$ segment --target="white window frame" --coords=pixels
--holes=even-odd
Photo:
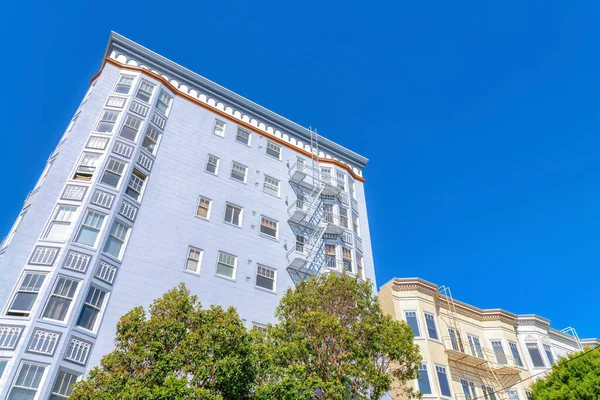
[[[156,155],[157,151],[162,135],[162,133],[159,128],[152,125],[148,124],[147,128],[146,128],[144,136],[141,147],[152,155]],[[146,141],[154,143],[154,145],[150,144],[145,144],[148,142]]]
[[[101,113],[95,126],[93,132],[100,134],[109,135],[113,134],[116,126],[121,112],[117,110],[107,109],[102,109]],[[110,129],[106,129],[100,130],[100,126],[110,127]]]
[[[447,398],[452,398],[453,396],[452,394],[453,390],[452,381],[449,372],[449,367],[445,365],[434,363],[434,368],[436,381],[439,389],[439,393],[440,397]],[[442,391],[439,379],[437,368],[441,368],[444,369],[444,374],[446,375],[446,379],[450,393],[449,395],[443,394]]]
[[[281,182],[278,180],[270,176],[266,175],[264,175],[263,188],[263,192],[278,197],[280,197]]]
[[[151,83],[147,81],[142,79],[134,96],[137,99],[144,102],[149,103],[152,98],[154,91],[157,87]],[[140,92],[141,92],[146,95],[147,95],[147,99],[139,97]],[[143,86],[146,85],[145,87]]]
[[[117,260],[121,260],[125,251],[127,245],[131,230],[131,226],[117,219],[113,219],[109,233],[105,239],[104,245],[102,249],[102,253]],[[116,256],[106,251],[106,247],[107,249],[110,239],[121,243],[121,246],[119,250],[119,254]],[[117,225],[122,226],[125,230],[125,234],[123,238],[116,236],[113,232],[113,227]]]
[[[22,360],[16,373],[11,384],[7,399],[11,399],[13,391],[16,388],[22,391],[33,392],[34,394],[33,399],[39,399],[39,391],[40,387],[42,387],[47,374],[48,366],[44,364],[27,360]],[[32,386],[16,385],[20,378],[20,375],[26,365],[28,369],[26,374],[30,371],[32,367],[36,368],[33,378],[35,378],[40,368],[42,369],[39,379],[36,386]],[[33,383],[37,381],[34,379],[30,379],[26,376],[24,380]]]
[[[123,139],[132,142],[136,142],[142,129],[144,123],[143,119],[137,116],[127,113],[120,131],[119,132],[118,136]],[[134,131],[134,137],[132,138],[122,135],[125,128],[129,129],[125,132],[128,134]]]
[[[351,273],[354,273],[354,261],[351,247],[347,247],[342,245],[341,247],[342,257],[342,262],[343,268],[347,271]]]
[[[121,74],[118,79],[112,91],[112,93],[114,93],[122,95],[129,95],[135,81],[136,77],[135,75]],[[128,87],[127,92],[123,92],[117,90],[119,86],[121,86]]]
[[[225,136],[226,122],[223,121],[218,119],[215,119],[213,126],[213,134],[220,137],[224,137]],[[222,124],[222,128],[218,126],[219,123]]]
[[[211,154],[208,154],[205,166],[205,172],[217,176],[218,174],[219,166],[220,162],[220,158],[215,156]],[[208,166],[210,165],[214,165],[215,169],[215,171],[213,172],[208,170]],[[215,159],[216,159],[216,164],[211,163],[211,157]]]
[[[57,204],[53,211],[44,231],[42,238],[44,241],[59,242],[64,243],[68,238],[72,231],[72,223],[77,220],[78,211],[78,207],[76,206],[65,204]],[[49,237],[51,229],[55,226],[64,226],[65,232],[63,238],[57,238]],[[66,219],[60,219],[61,208],[66,210],[63,213]]]
[[[203,250],[197,247],[189,246],[188,248],[185,267],[184,271],[189,273],[196,274],[196,275],[200,273],[202,260],[203,256]],[[196,262],[196,270],[189,269],[190,261]],[[198,254],[197,258],[193,258],[193,252]]]
[[[267,140],[266,151],[265,150],[266,155],[267,155],[278,160],[282,160],[282,152],[283,146],[269,140]]]
[[[230,178],[238,182],[241,182],[245,184],[247,183],[248,171],[248,167],[238,162],[234,161],[232,161],[231,171],[230,176]],[[244,169],[243,176],[243,180],[238,179],[233,176],[234,171],[238,173],[241,173],[240,169],[242,168]]]
[[[238,206],[232,203],[227,202],[224,217],[224,223],[238,227],[242,227],[243,217],[243,207]],[[238,219],[240,224],[236,224],[233,222],[235,213],[235,209],[239,210],[239,215]],[[231,221],[227,221],[227,211],[230,206],[234,209],[231,214]]]
[[[437,388],[436,385],[433,384],[432,379],[431,371],[429,367],[429,362],[425,361],[421,361],[423,362],[418,366],[418,370],[421,370],[421,366],[425,366],[425,370],[427,373],[427,377],[431,393],[425,394],[424,392],[423,397],[427,398],[430,397],[435,397]],[[415,391],[421,391],[419,384],[418,376],[414,381],[414,387]]]
[[[75,324],[80,329],[93,333],[97,332],[103,316],[110,293],[109,291],[98,286],[91,285],[88,289]],[[91,329],[79,324],[86,307],[96,312],[96,316],[92,324]],[[102,293],[102,295],[98,294],[97,299],[93,297],[98,293]],[[90,294],[92,297],[91,302],[89,301]]]
[[[210,216],[212,208],[212,200],[204,196],[199,196],[198,201],[196,212],[196,216],[202,219],[209,220],[210,220]],[[201,208],[206,210],[206,216],[199,215],[199,211]],[[205,207],[200,207],[203,203],[208,205]]]
[[[136,168],[134,168],[130,176],[127,186],[125,190],[125,194],[136,202],[140,203],[143,197],[148,179],[148,175],[147,175]],[[137,196],[133,196],[132,192],[137,194]]]
[[[260,235],[267,238],[277,240],[279,239],[279,221],[273,219],[264,215],[261,215],[260,220]],[[272,224],[274,223],[275,225],[275,235],[273,236],[267,233],[263,232],[263,226],[267,228],[268,229],[273,229],[272,227],[268,225],[268,224]],[[266,225],[263,225],[263,222],[269,223]]]
[[[425,324],[425,327],[427,331],[427,336],[430,340],[439,341],[440,341],[440,331],[436,320],[436,316],[435,314],[431,312],[423,311],[424,320]],[[437,336],[437,338],[432,338],[429,332],[429,328],[427,324],[428,316],[433,317],[429,319],[433,322],[433,326]]]
[[[78,295],[82,281],[69,276],[62,275],[58,275],[50,292],[45,305],[42,315],[42,319],[64,323],[68,321],[73,309],[73,304]],[[68,305],[67,310],[62,319],[57,319],[45,314],[52,312],[49,308],[54,299],[61,300],[68,300]],[[55,293],[59,285],[64,281],[60,290],[64,289],[66,284],[69,284],[67,294]],[[72,297],[68,296],[74,284],[75,288],[72,293]]]
[[[168,117],[173,101],[173,96],[163,89],[160,89],[155,106],[155,109],[165,116]],[[164,110],[158,107],[160,105],[164,106]],[[166,97],[166,100],[163,98]]]
[[[414,335],[414,331],[413,334],[413,338],[419,339],[424,337],[422,333],[422,326],[420,325],[419,316],[419,311],[416,309],[409,309],[407,310],[403,310],[403,314],[404,320],[410,328],[410,326],[408,323],[408,317],[407,313],[412,313],[416,314],[414,316],[416,320],[418,331],[418,335]],[[412,328],[411,331],[412,333]]]
[[[14,290],[10,301],[4,314],[10,316],[18,316],[27,317],[31,315],[34,310],[39,297],[40,292],[44,286],[47,274],[42,272],[29,270],[24,270]],[[32,303],[30,310],[25,310],[13,309],[12,307],[19,293],[24,293],[35,294],[35,297]],[[33,286],[29,286],[32,278],[30,278],[27,284],[28,286],[22,287],[26,279],[30,275],[37,275],[35,283]],[[41,282],[36,290],[36,288],[39,278]]]
[[[59,369],[58,373],[52,386],[51,393],[51,399],[55,398],[66,399],[71,395],[73,386],[79,379],[81,376],[63,369]],[[74,377],[75,379],[71,378]]]
[[[87,247],[96,248],[99,238],[107,218],[106,219],[107,215],[92,209],[88,209],[85,214],[80,224],[77,232],[75,236],[75,243],[77,243]],[[84,228],[91,232],[94,231],[96,234],[93,245],[91,245],[79,241],[81,232]],[[91,214],[95,214],[99,217],[101,217],[100,225],[98,226],[88,224],[87,217]]]
[[[83,152],[78,161],[71,176],[71,180],[81,182],[88,182],[92,180],[102,157],[102,154],[94,152]],[[77,178],[79,174],[79,179]]]
[[[483,359],[485,357],[483,352],[483,348],[480,337],[472,334],[466,333],[467,339],[467,343],[472,356],[478,357]],[[478,343],[479,347],[476,347]]]
[[[217,257],[217,261],[215,270],[215,274],[216,276],[231,280],[235,280],[236,279],[237,269],[237,265],[238,257],[230,253],[228,253],[224,251],[218,251]],[[230,277],[226,275],[221,274],[218,272],[219,268],[219,264],[221,264],[229,268],[232,268],[232,276]],[[230,265],[220,261],[221,259],[221,254],[225,257],[233,257],[233,265]]]
[[[251,146],[251,142],[252,136],[251,132],[247,130],[240,127],[238,127],[235,140],[237,142],[250,147]],[[247,143],[244,141],[240,140],[240,138],[244,138],[244,134],[245,136],[247,133]],[[242,135],[239,134],[242,133]]]
[[[262,264],[258,263],[255,273],[255,287],[264,290],[271,292],[276,292],[277,282],[277,270]],[[259,276],[267,280],[272,281],[273,284],[271,289],[259,285],[258,282]],[[272,272],[272,276],[266,276],[271,274]]]
[[[127,168],[127,164],[126,162],[114,157],[110,157],[107,162],[101,177],[100,179],[100,183],[114,189],[119,190],[121,185],[123,176]],[[112,185],[104,181],[104,177],[107,173],[107,172],[114,176],[118,177],[118,180],[116,186],[112,186]],[[121,167],[123,168],[115,168],[115,166]]]

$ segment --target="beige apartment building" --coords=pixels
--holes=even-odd
[[[413,381],[414,389],[422,391],[424,399],[448,399],[469,400],[478,399],[501,400],[527,400],[532,398],[528,387],[531,382],[531,374],[524,357],[524,347],[517,334],[518,316],[500,309],[481,309],[453,299],[449,289],[418,278],[395,279],[382,286],[379,295],[380,303],[384,312],[397,320],[406,321],[413,331],[415,342],[419,346],[423,359],[418,380]],[[403,399],[401,391],[396,387],[392,395],[394,399]]]

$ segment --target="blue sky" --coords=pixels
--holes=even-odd
[[[369,216],[379,285],[395,277],[417,276],[452,288],[455,297],[483,308],[499,307],[517,313],[535,313],[550,319],[555,327],[575,326],[581,336],[600,336],[598,285],[600,257],[600,60],[596,46],[600,31],[600,3],[594,1],[468,2],[262,2],[146,1],[138,8],[118,2],[62,2],[60,8],[47,2],[24,0],[3,5],[0,28],[3,39],[3,94],[0,98],[2,116],[0,236],[7,232],[98,68],[111,29],[118,32],[260,104],[371,158],[365,172]]]

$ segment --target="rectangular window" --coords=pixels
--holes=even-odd
[[[522,359],[521,358],[518,349],[517,343],[508,341],[509,347],[516,364],[520,367],[523,367]]]
[[[92,149],[103,150],[105,149],[107,144],[108,144],[109,138],[105,137],[94,136],[90,136],[90,137],[87,143],[86,147]]]
[[[264,182],[263,191],[267,193],[271,194],[275,196],[279,196],[280,194],[280,181],[276,179],[266,175],[264,177]]]
[[[502,342],[499,340],[493,340],[491,341],[492,347],[496,355],[497,362],[500,364],[504,364],[505,365],[507,364],[507,360],[503,349]]]
[[[424,315],[428,333],[429,338],[432,339],[436,339],[437,341],[438,337],[437,330],[435,320],[435,316],[432,314],[425,312]]]
[[[217,268],[216,273],[221,276],[234,279],[235,277],[235,273],[237,258],[236,256],[232,255],[219,251],[218,256]]]
[[[193,247],[189,247],[188,251],[188,255],[186,265],[186,270],[194,273],[198,273],[200,269],[202,253],[202,250]]]
[[[101,180],[101,183],[103,183],[114,188],[118,188],[122,176],[126,166],[126,163],[114,158],[110,158],[108,162]]]
[[[215,156],[209,154],[207,158],[207,160],[205,170],[210,173],[217,175],[218,174],[219,158]]]
[[[449,397],[451,397],[451,394],[446,368],[441,366],[436,366],[436,371],[439,384],[440,388],[441,395]]]
[[[142,80],[135,96],[137,98],[147,103],[149,102],[154,90],[155,86],[146,81]]]
[[[50,221],[46,231],[43,237],[44,239],[56,241],[65,241],[70,231],[71,222],[75,219],[75,214],[78,208],[74,206],[58,205]]]
[[[356,235],[360,237],[360,230],[359,219],[358,215],[353,213],[353,230]]]
[[[276,274],[276,270],[259,264],[257,265],[256,280],[256,286],[273,291],[275,291]]]
[[[348,217],[348,209],[344,207],[339,206],[339,214],[340,226],[344,227],[345,228],[349,228]]]
[[[472,400],[476,398],[477,396],[475,390],[474,384],[472,381],[468,381],[464,379],[460,380],[463,392],[465,396],[465,400]]]
[[[226,206],[225,218],[224,221],[231,224],[238,226],[241,226],[242,220],[242,208],[233,205],[228,203]]]
[[[79,281],[60,275],[55,284],[43,314],[43,318],[59,321],[65,321],[66,318],[70,310],[71,305],[79,284]]]
[[[170,95],[165,92],[166,91],[161,90],[156,105],[156,109],[164,115],[167,116],[173,99]]]
[[[114,221],[112,226],[108,237],[102,251],[120,260],[124,251],[125,245],[128,235],[130,228],[123,224],[118,221]]]
[[[356,185],[354,180],[350,179],[349,188],[350,194],[352,198],[352,199],[356,200]]]
[[[360,255],[358,255],[357,258],[357,262],[358,274],[359,278],[363,279],[364,281],[365,277],[364,264],[363,257]]]
[[[39,387],[43,378],[46,367],[41,365],[23,361],[20,366],[14,382],[7,398],[7,400],[24,400],[36,398]]]
[[[1,378],[8,362],[8,359],[0,358],[0,378]]]
[[[146,134],[142,143],[142,147],[153,155],[155,155],[160,137],[160,131],[156,128],[151,125],[146,129]]]
[[[90,261],[92,256],[74,251],[70,251],[65,259],[64,263],[63,268],[68,269],[79,272],[86,273]]]
[[[268,327],[267,325],[254,322],[252,322],[252,329],[257,330],[265,337],[267,336],[268,332]]]
[[[142,196],[145,183],[147,179],[147,176],[136,169],[135,168],[129,181],[127,189],[125,190],[125,194],[126,194],[135,200],[139,202]]]
[[[329,223],[333,223],[334,221],[334,216],[333,205],[331,204],[323,204],[324,217],[325,221]]]
[[[545,365],[542,359],[541,354],[538,347],[536,343],[526,343],[526,346],[532,360],[534,367],[545,367]]]
[[[247,168],[247,167],[234,161],[233,163],[232,161],[231,178],[232,178],[244,183],[246,182]]]
[[[342,247],[342,257],[343,263],[345,270],[350,271],[348,272],[353,272],[353,268],[352,261],[353,261],[352,254],[352,250],[348,248],[344,247]]]
[[[320,169],[321,175],[321,179],[324,183],[329,184],[331,184],[332,178],[332,172],[331,168],[321,167]]]
[[[421,393],[425,395],[432,394],[432,391],[430,381],[428,375],[427,364],[423,364],[419,366],[418,371],[419,374],[417,384],[418,382],[418,387]]]
[[[30,342],[28,345],[27,351],[51,356],[53,355],[61,335],[60,333],[38,329],[36,329],[32,335]]]
[[[226,123],[220,120],[216,119],[215,120],[213,129],[213,133],[218,136],[223,137],[224,137],[225,131]]]
[[[197,216],[199,216],[206,219],[209,219],[210,215],[211,206],[212,200],[202,196],[200,196],[199,199],[197,211]]]
[[[460,338],[456,331],[452,328],[448,328],[449,336],[451,344],[453,350],[458,351],[464,352],[464,350],[461,339]]]
[[[237,141],[244,144],[249,146],[250,145],[250,141],[251,133],[247,131],[240,128],[238,128],[236,137],[236,141]]]
[[[142,123],[141,119],[130,114],[127,114],[124,124],[119,135],[124,138],[135,142]]]
[[[489,386],[486,386],[482,384],[481,387],[482,390],[484,394],[484,398],[487,400],[497,400],[497,398],[495,392],[493,388]]]
[[[279,160],[281,159],[282,151],[282,146],[281,146],[270,141],[267,141],[266,154],[271,156]]]
[[[480,341],[478,337],[470,335],[467,335],[467,337],[469,344],[471,352],[471,355],[481,358],[483,358],[483,353]]]
[[[117,120],[120,113],[119,111],[111,110],[103,110],[99,121],[96,127],[95,132],[107,134],[112,134],[115,125]]]
[[[554,359],[551,348],[549,345],[543,344],[544,349],[548,360],[551,366],[554,363]]]
[[[336,254],[336,246],[331,244],[325,244],[324,247],[325,260],[325,264],[328,268],[333,269],[337,269]]]
[[[60,370],[53,387],[51,396],[49,400],[66,400],[72,393],[74,384],[77,380],[79,376]]]
[[[345,178],[346,180],[346,174],[340,171],[336,170],[336,181],[337,185],[340,189],[345,191],[346,189]]]
[[[100,320],[100,316],[107,293],[99,288],[92,286],[88,291],[83,307],[78,318],[77,325],[80,327],[90,331],[95,331]]]
[[[121,75],[119,78],[118,82],[114,90],[115,93],[123,94],[125,95],[129,94],[131,87],[135,78],[134,76],[126,75]]]
[[[414,311],[405,311],[405,316],[407,324],[411,327],[413,334],[414,337],[420,337],[419,324],[418,326],[417,313]]]
[[[86,215],[81,225],[75,241],[78,243],[86,245],[91,247],[95,247],[99,234],[104,222],[105,216],[104,215],[92,210],[88,210]]]
[[[114,195],[104,191],[97,189],[94,193],[90,202],[101,207],[109,209],[111,208],[115,197]]]
[[[96,153],[83,153],[83,154],[77,165],[74,175],[72,179],[80,181],[90,181],[95,171],[100,159],[101,155]]]
[[[66,186],[61,197],[62,199],[80,201],[84,198],[87,189],[85,186],[71,185],[66,185]]]
[[[520,398],[517,390],[515,389],[511,389],[506,392],[508,400],[520,400]]]
[[[265,235],[272,238],[277,239],[278,237],[278,221],[276,221],[270,218],[263,216],[261,216],[261,223],[260,230],[261,234]]]

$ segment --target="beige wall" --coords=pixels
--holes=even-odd
[[[527,400],[525,390],[531,381],[519,382],[530,377],[524,361],[524,352],[517,337],[516,326],[516,316],[501,310],[482,310],[454,301],[456,312],[449,312],[447,299],[438,294],[438,286],[416,278],[414,279],[398,279],[391,281],[382,287],[378,297],[383,311],[397,320],[406,320],[405,312],[416,312],[420,335],[414,338],[419,347],[426,366],[433,395],[423,395],[427,399],[443,399],[436,373],[436,366],[445,367],[447,374],[453,399],[465,399],[461,382],[461,378],[474,383],[476,396],[483,396],[482,384],[497,390],[508,387],[518,392],[519,399]],[[507,363],[512,368],[505,368],[506,375],[498,373],[501,367],[492,348],[491,340],[501,342]],[[471,349],[466,335],[471,335],[479,338],[485,362],[479,358],[466,356],[471,354]],[[464,353],[453,351],[448,328],[457,327],[460,332]],[[438,339],[429,337],[424,313],[433,314]],[[518,367],[509,347],[509,342],[516,343],[524,368]],[[483,363],[477,368],[467,365],[468,361]],[[403,398],[396,391],[393,395],[394,400]],[[451,360],[464,356],[463,360],[459,362]],[[497,395],[497,399],[507,398]],[[416,380],[413,386],[418,389]],[[498,372],[492,374],[491,369]]]

